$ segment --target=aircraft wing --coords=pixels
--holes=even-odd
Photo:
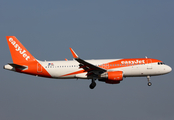
[[[79,62],[80,64],[79,63],[80,68],[83,68],[87,73],[88,71],[87,75],[92,75],[92,76],[101,74],[102,73],[108,71],[105,69],[101,68],[86,61],[78,57],[78,55],[74,52],[72,48],[70,48],[70,50],[75,60]]]

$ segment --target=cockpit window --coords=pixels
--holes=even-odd
[[[166,63],[160,62],[158,62],[158,65],[164,65]]]

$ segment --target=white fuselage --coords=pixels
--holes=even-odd
[[[169,65],[155,63],[145,64],[119,64],[119,66],[118,68],[118,64],[108,64],[108,65],[105,63],[110,63],[114,61],[121,60],[119,59],[108,59],[104,60],[85,60],[88,62],[94,65],[99,66],[102,68],[103,67],[104,68],[108,70],[106,71],[123,71],[123,76],[126,77],[131,77],[150,76],[161,75],[169,73],[171,71],[171,67],[167,66]],[[81,68],[79,68],[79,64],[77,61],[73,60],[71,61],[47,61],[43,62],[39,61],[39,62],[48,72],[53,78],[63,79],[74,78],[78,78],[87,79],[87,75],[86,77],[87,72],[77,72],[79,71],[83,71],[83,69]],[[101,67],[100,65],[102,65],[102,67]]]

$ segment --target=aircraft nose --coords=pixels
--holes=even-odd
[[[166,69],[167,73],[168,73],[172,71],[172,68],[169,66],[168,65]]]

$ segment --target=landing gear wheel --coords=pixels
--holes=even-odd
[[[153,84],[150,82],[148,82],[148,86],[151,86]]]
[[[89,86],[90,89],[94,89],[96,85],[95,81],[94,83],[93,81]]]

